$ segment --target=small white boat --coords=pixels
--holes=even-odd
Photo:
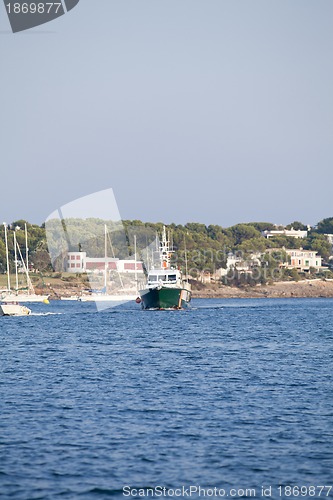
[[[31,310],[25,306],[23,306],[16,302],[4,302],[0,304],[0,316],[26,316],[31,314]]]
[[[18,292],[17,294],[12,292],[5,294],[2,295],[1,300],[6,301],[4,302],[18,301],[22,303],[32,303],[39,302],[48,303],[48,299],[50,297],[47,295],[40,295],[33,293],[22,293]]]

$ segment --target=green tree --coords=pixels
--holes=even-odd
[[[317,226],[317,232],[322,234],[326,233],[327,234],[333,234],[333,217],[329,217],[331,218],[326,218],[320,221]]]
[[[249,223],[246,223],[246,225],[254,227],[256,229],[261,232],[267,230],[272,230],[276,229],[275,225],[271,223],[267,222],[253,222]]]
[[[287,225],[286,228],[286,229],[290,229],[289,230],[293,228],[295,230],[307,230],[307,226],[303,224],[304,223],[298,221],[294,221],[293,223]]]
[[[244,240],[248,240],[254,238],[261,238],[262,236],[260,232],[260,231],[249,225],[245,224],[238,224],[236,225],[231,227],[230,229],[235,241],[236,246],[237,245],[241,244]]]
[[[305,249],[310,250],[317,251],[319,255],[323,258],[324,261],[328,261],[332,251],[332,247],[325,235],[316,233],[312,233],[306,240],[304,247]]]

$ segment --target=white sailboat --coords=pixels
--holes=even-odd
[[[9,262],[8,242],[7,231],[7,225],[8,224],[4,223],[5,235],[6,256],[7,272],[7,292],[8,298],[3,298],[2,296],[2,301],[0,305],[0,316],[25,316],[30,314],[31,310],[25,306],[20,305],[14,295],[11,295],[10,271]],[[15,251],[15,259],[17,263],[16,254],[16,249]]]
[[[79,301],[84,302],[92,301],[97,302],[108,302],[121,303],[131,301],[135,301],[138,296],[137,290],[134,291],[130,290],[125,290],[121,276],[118,270],[117,271],[121,286],[119,293],[108,293],[108,281],[107,277],[108,273],[107,248],[107,241],[109,237],[106,224],[104,226],[104,242],[104,258],[105,262],[104,267],[104,286],[102,290],[97,292],[93,292],[88,294],[81,294],[78,298]],[[134,238],[135,252],[135,285],[137,289],[137,274],[136,251],[136,238]],[[110,238],[109,239],[112,251],[114,258],[114,254],[112,244]]]
[[[25,235],[26,255],[26,259],[24,260],[19,246],[16,238],[16,234],[14,230],[14,242],[15,264],[15,280],[16,284],[15,291],[11,290],[10,286],[10,282],[8,280],[8,291],[2,295],[2,300],[7,301],[19,301],[23,303],[32,302],[41,302],[48,303],[49,295],[42,295],[36,294],[32,283],[29,274],[29,254],[28,243],[27,230],[27,226],[25,223]],[[22,263],[23,269],[25,273],[27,282],[27,291],[23,291],[19,290],[18,283],[18,265],[17,252],[19,253],[20,259]],[[5,229],[5,235],[7,229],[6,224]],[[8,276],[9,279],[9,273]]]

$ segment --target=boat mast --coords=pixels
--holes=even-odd
[[[138,289],[137,271],[137,244],[136,235],[134,235],[134,251],[135,269],[135,279],[136,289]]]
[[[28,240],[27,229],[27,225],[25,222],[25,238],[26,254],[26,259],[25,266],[26,264],[26,269],[29,270],[29,264],[28,251],[29,253],[28,244]]]
[[[14,249],[15,267],[15,272],[16,288],[16,292],[18,292],[18,267],[17,254],[17,250],[16,233],[16,228],[13,233],[14,241]]]
[[[116,269],[119,279],[122,289],[124,289],[124,286],[119,269],[118,262],[116,259],[114,249],[112,243],[111,237],[108,231],[107,230],[108,242],[109,242],[112,253],[112,256],[115,260]]]
[[[162,239],[160,242],[160,250],[161,266],[164,270],[170,268],[170,254],[171,256],[170,248],[170,243],[166,236],[166,230],[165,226],[163,226]]]
[[[186,242],[186,238],[184,233],[184,248],[185,262],[185,266],[186,280],[188,284],[188,266],[187,255]]]
[[[107,291],[107,227],[105,223],[104,227],[105,231],[105,249],[104,247],[105,253],[105,261],[104,278],[104,284],[105,294]]]
[[[7,285],[9,293],[11,291],[10,278],[10,274],[9,259],[8,246],[7,227],[8,227],[6,223],[4,221],[3,226],[4,224],[5,238],[6,255],[7,273]]]
[[[29,273],[24,260],[18,243],[16,241],[17,248],[26,276],[28,288],[28,295],[29,295],[31,291],[33,295],[34,293],[35,295],[35,291],[29,275]]]

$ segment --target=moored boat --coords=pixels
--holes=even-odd
[[[164,226],[162,235],[162,239],[159,243],[159,258],[160,262],[158,268],[153,268],[149,271],[146,286],[139,291],[141,303],[143,309],[183,309],[188,307],[191,299],[191,286],[183,276],[181,271],[170,266],[171,254],[174,251],[170,249],[170,242],[166,236],[166,230]]]
[[[18,301],[22,303],[35,303],[37,302],[48,303],[49,295],[39,295],[35,293],[23,293],[19,291],[16,293],[12,292],[7,292],[2,295],[2,300],[7,302]]]
[[[29,274],[28,247],[27,225],[25,223],[25,232],[26,250],[25,248],[26,255],[24,260],[16,238],[16,229],[20,229],[18,226],[13,232],[15,263],[15,279],[16,283],[15,290],[12,290],[10,280],[9,258],[7,234],[8,227],[6,223],[4,223],[5,235],[7,270],[7,277],[8,283],[7,290],[3,290],[1,293],[1,300],[5,302],[16,302],[18,301],[22,303],[33,302],[41,302],[48,303],[49,295],[42,295],[36,294],[32,283]],[[20,290],[18,283],[18,257],[20,257],[22,267],[25,274],[26,275],[27,285],[26,291]]]
[[[26,316],[31,314],[31,310],[25,306],[20,305],[18,302],[4,302],[0,304],[0,315],[3,316]]]

